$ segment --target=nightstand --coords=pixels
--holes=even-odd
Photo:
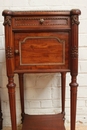
[[[14,74],[17,73],[19,77],[20,91],[21,106],[22,114],[22,120],[23,126],[22,130],[65,130],[64,122],[65,110],[65,91],[66,73],[70,71],[71,77],[71,81],[70,85],[71,93],[71,130],[75,130],[76,111],[77,91],[77,87],[78,85],[76,79],[77,79],[78,69],[78,28],[79,22],[78,17],[81,13],[79,9],[74,9],[70,11],[16,11],[4,10],[2,14],[4,16],[5,36],[5,44],[6,60],[7,72],[8,82],[7,86],[9,95],[10,110],[11,114],[12,130],[17,130],[16,121],[16,116],[15,95],[15,89],[16,85],[14,82]],[[24,104],[24,96],[23,75],[25,73],[61,73],[61,77],[62,81],[61,85],[62,93],[62,109],[61,113],[52,115],[29,115],[25,113]]]

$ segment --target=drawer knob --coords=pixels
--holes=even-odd
[[[44,20],[43,18],[41,19],[40,20],[40,24],[43,24]]]
[[[15,54],[19,54],[19,50],[15,50]]]

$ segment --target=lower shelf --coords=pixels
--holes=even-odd
[[[23,124],[22,130],[65,130],[63,118],[63,114],[48,115],[29,115],[25,114]]]

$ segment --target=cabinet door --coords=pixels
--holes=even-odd
[[[54,69],[69,69],[69,34],[67,31],[66,33],[62,32],[34,32],[30,33],[31,32],[27,33],[15,33],[15,44],[14,42],[15,49],[15,70],[19,70],[24,69],[27,71],[27,69],[32,71],[37,70]]]

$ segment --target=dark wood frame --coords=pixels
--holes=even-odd
[[[6,55],[7,74],[8,78],[8,83],[7,85],[9,96],[10,110],[11,114],[12,130],[17,130],[16,121],[16,115],[15,96],[15,89],[16,85],[14,82],[14,73],[18,73],[19,77],[20,95],[21,102],[22,116],[22,122],[26,124],[24,120],[27,118],[27,120],[31,122],[32,116],[27,117],[27,115],[25,115],[24,106],[24,93],[23,78],[23,74],[27,72],[28,73],[41,73],[39,72],[46,73],[44,72],[51,73],[59,72],[61,73],[62,85],[62,115],[58,115],[60,120],[61,117],[63,121],[65,113],[65,85],[66,79],[65,81],[66,73],[69,72],[70,72],[71,76],[71,81],[70,85],[71,93],[71,130],[75,130],[76,113],[77,89],[78,83],[77,85],[78,66],[78,23],[79,25],[78,17],[81,13],[80,10],[76,9],[78,10],[64,11],[11,11],[7,10],[3,11],[2,15],[4,16],[5,35]],[[33,21],[33,25],[31,26],[32,23],[28,24],[27,21],[30,22],[28,17],[33,17],[34,19],[32,20],[38,20],[34,18],[38,16],[39,17],[47,16],[46,17],[46,21],[47,20],[49,20],[48,26],[43,24],[44,20],[44,19],[41,18],[40,21],[40,25],[43,25],[44,26],[40,26],[41,29],[42,30],[44,30],[48,32],[48,30],[52,30],[53,32],[58,30],[62,30],[65,32],[69,32],[70,47],[69,48],[69,55],[68,59],[65,60],[68,61],[69,67],[64,66],[64,69],[61,64],[59,69],[55,64],[54,69],[53,66],[51,66],[46,69],[46,68],[43,64],[42,68],[44,69],[38,69],[38,65],[35,66],[37,66],[36,68],[32,67],[32,69],[26,69],[26,67],[25,67],[21,69],[21,65],[17,70],[14,64],[15,56],[20,54],[18,54],[18,50],[15,50],[14,47],[13,43],[14,41],[14,37],[13,32],[19,32],[24,31],[25,33],[29,31],[28,30],[32,31],[33,29],[39,31],[39,27],[35,27],[35,26],[39,26],[39,25],[36,25]],[[55,26],[50,25],[50,21],[51,20],[47,19],[48,15],[49,17],[50,15],[51,19],[58,16],[60,20],[60,22],[55,24],[55,21],[53,21],[53,25]],[[35,119],[33,119],[34,122],[36,118],[37,119],[39,120],[38,123],[40,122],[41,118],[41,116],[34,116]],[[53,121],[53,123],[57,122],[56,125],[58,125],[58,123],[55,116],[54,121],[52,119],[49,126],[49,129],[52,121]],[[24,27],[23,21],[24,17],[27,17],[25,26]],[[46,119],[48,118],[50,119],[51,117],[53,118],[52,114],[50,117],[48,116],[42,117],[47,121]],[[65,130],[65,128],[61,126],[59,126],[59,129],[64,130]],[[27,126],[23,127],[23,130],[27,129],[28,124],[27,122]],[[65,24],[61,24],[61,17],[64,17],[62,22]],[[42,123],[42,127],[41,129],[44,127]],[[15,20],[19,20],[19,24],[18,21]],[[55,130],[58,128],[54,128]],[[61,123],[63,122],[61,121],[60,121]],[[33,130],[35,130],[34,127]],[[68,19],[65,18],[67,17]],[[21,20],[19,19],[22,18]],[[43,129],[44,130],[45,130],[45,128]]]

